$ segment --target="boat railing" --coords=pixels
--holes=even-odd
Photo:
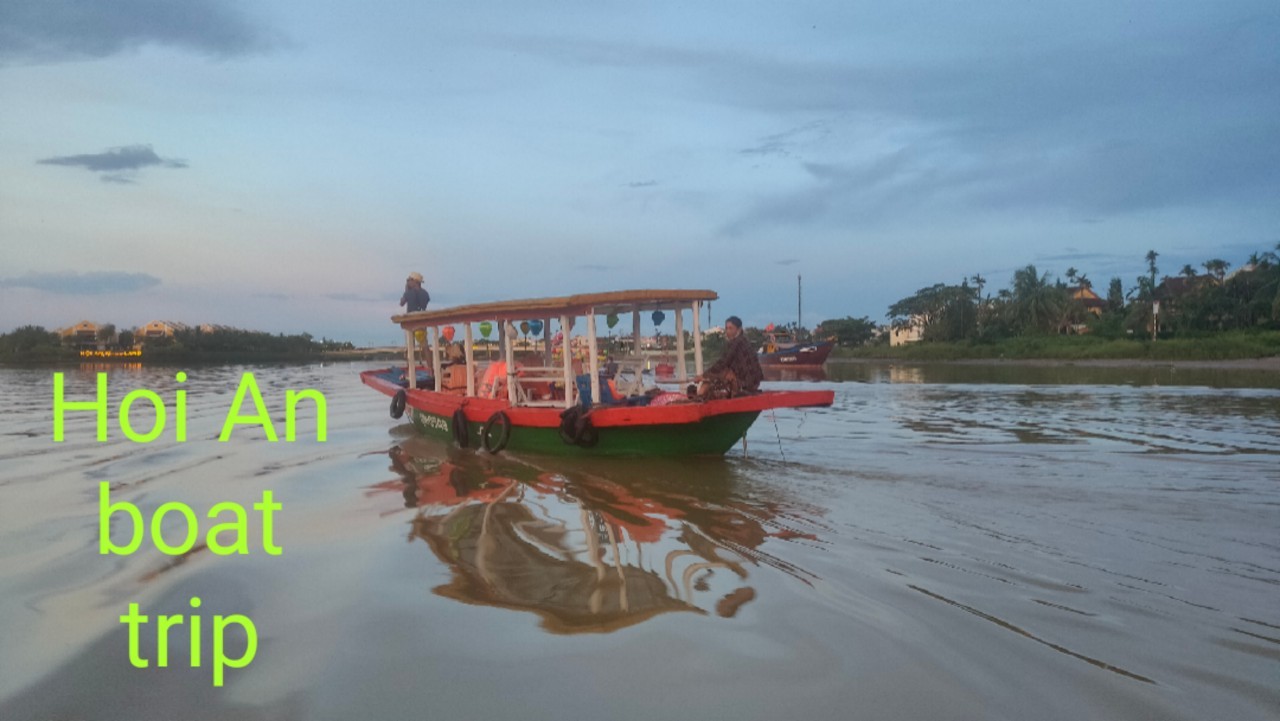
[[[508,378],[516,384],[516,405],[531,407],[558,407],[570,405],[574,402],[573,395],[575,388],[571,382],[564,391],[570,396],[568,405],[564,397],[555,398],[551,390],[556,385],[565,386],[564,368],[559,366],[523,366]]]
[[[682,383],[688,380],[687,366],[683,358],[658,355],[629,355],[611,357],[611,363],[616,364],[615,384],[619,393],[624,396],[642,394],[647,390],[643,374],[647,370],[655,370],[657,364],[674,361],[675,379]],[[653,377],[654,385],[658,382],[656,371]]]

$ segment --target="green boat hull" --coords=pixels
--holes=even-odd
[[[695,423],[615,426],[598,428],[598,442],[589,447],[566,443],[557,428],[523,427],[512,426],[503,451],[558,456],[655,456],[722,455],[740,441],[759,414],[759,410],[715,415]],[[454,439],[453,419],[413,409],[412,422],[423,435],[450,441]],[[481,437],[484,423],[468,423],[468,447],[479,450],[485,448]],[[500,439],[490,436],[491,446]],[[501,431],[493,429],[495,436]]]

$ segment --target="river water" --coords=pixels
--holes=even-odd
[[[111,368],[108,440],[96,441],[94,413],[69,413],[63,443],[53,442],[53,370],[0,369],[5,410],[0,423],[0,719],[702,719],[1274,719],[1280,716],[1280,380],[1276,374],[1145,369],[858,366],[829,365],[830,376],[776,380],[774,387],[832,387],[834,407],[762,414],[742,447],[716,459],[575,461],[479,455],[419,438],[388,416],[386,398],[362,386],[352,365],[191,368],[180,384],[173,368]],[[184,502],[200,517],[220,501],[251,507],[269,489],[284,508],[273,515],[272,539],[283,553],[267,553],[262,511],[248,511],[247,555],[217,555],[205,543],[208,520],[188,553],[164,556],[148,536],[136,554],[100,556],[99,495],[104,481],[112,502],[129,501],[148,519],[164,503]],[[150,444],[126,440],[116,422],[119,398],[140,387],[156,391],[170,407],[167,429]],[[259,426],[239,425],[225,443],[217,439],[244,372],[253,372],[282,439],[272,444]],[[243,626],[213,632],[215,615],[249,618],[258,644],[249,666],[225,669],[225,686],[214,687],[214,637],[225,638],[224,659],[246,654]],[[314,405],[301,402],[295,443],[284,441],[284,394],[310,387],[327,399],[327,441],[316,442]],[[67,371],[67,398],[92,399],[97,368]],[[129,627],[120,621],[133,602],[152,622],[138,626],[137,654],[149,667],[132,666]],[[167,633],[168,665],[158,669],[156,615],[187,616]],[[186,441],[174,439],[174,405],[177,391],[186,391]],[[187,522],[169,512],[161,525],[167,544],[180,545]],[[112,542],[127,544],[132,522],[121,512],[109,523]],[[151,428],[150,406],[139,401],[130,415],[135,430]]]

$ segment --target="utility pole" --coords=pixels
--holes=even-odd
[[[797,274],[797,335],[802,327],[802,292],[801,275]]]

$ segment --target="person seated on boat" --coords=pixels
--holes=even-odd
[[[695,377],[695,382],[699,382],[696,392],[698,397],[704,399],[729,398],[744,394],[758,392],[763,375],[756,352],[750,345],[742,331],[742,321],[736,316],[730,316],[725,322],[726,347],[720,358],[706,370],[702,376]]]
[[[448,343],[444,350],[444,364],[449,365],[465,363],[465,350],[461,341],[456,342]]]
[[[399,302],[399,306],[406,306],[406,312],[416,312],[425,310],[430,301],[430,295],[423,287],[423,276],[417,272],[413,272],[407,277],[404,292]]]

